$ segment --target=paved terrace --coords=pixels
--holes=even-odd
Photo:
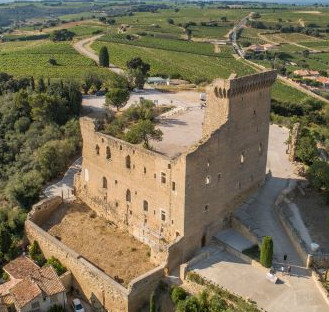
[[[159,120],[158,128],[163,132],[163,138],[161,142],[150,142],[154,149],[154,150],[170,157],[174,157],[184,152],[192,145],[202,138],[202,126],[204,115],[204,110],[200,108],[200,92],[192,91],[181,91],[177,93],[171,92],[162,92],[152,89],[147,89],[137,93],[132,93],[130,98],[125,108],[138,103],[141,97],[148,100],[157,101],[156,105],[171,105],[176,107],[165,115],[168,116]],[[88,96],[84,97],[82,105],[86,108],[88,112],[93,112],[98,113],[104,110],[105,97]]]

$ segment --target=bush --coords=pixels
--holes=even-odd
[[[262,240],[261,253],[260,258],[260,262],[264,267],[269,268],[270,268],[272,264],[273,252],[273,242],[271,237],[269,236],[265,236]]]
[[[61,264],[61,262],[56,258],[52,256],[47,260],[46,264],[51,265],[55,270],[58,276],[59,276],[66,272],[67,270],[67,268]]]
[[[63,307],[58,305],[54,305],[47,311],[50,312],[65,312],[65,311]]]
[[[28,252],[31,259],[33,260],[40,266],[44,265],[45,261],[46,262],[43,254],[37,241],[35,241],[29,246],[29,250]]]
[[[177,286],[173,286],[171,290],[171,294],[170,295],[172,300],[175,305],[177,305],[179,301],[181,301],[185,300],[188,294],[187,293],[182,287]]]

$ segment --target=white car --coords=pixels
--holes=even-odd
[[[76,298],[77,299],[73,299],[72,302],[72,307],[74,312],[83,312],[85,311],[82,305],[80,300]]]

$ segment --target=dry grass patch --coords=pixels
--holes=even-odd
[[[99,217],[87,206],[83,203],[77,201],[65,205],[55,212],[43,227],[52,235],[61,240],[61,242],[73,249],[98,267],[113,278],[117,276],[117,280],[126,287],[131,280],[156,267],[150,263],[150,248],[140,242],[126,232],[117,228],[112,224],[104,219]]]

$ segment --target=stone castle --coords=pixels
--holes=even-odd
[[[151,294],[165,273],[190,260],[201,247],[209,244],[215,234],[231,225],[231,215],[235,208],[262,184],[265,177],[269,128],[270,102],[270,88],[276,78],[274,70],[239,78],[231,76],[228,80],[217,79],[207,88],[207,104],[205,109],[191,105],[187,109],[175,108],[168,120],[160,121],[158,126],[164,133],[162,141],[155,143],[152,150],[148,150],[138,145],[133,145],[98,131],[95,120],[85,117],[80,119],[83,142],[83,159],[81,172],[75,175],[74,187],[76,196],[83,201],[99,215],[116,224],[119,228],[124,229],[151,248],[150,259],[157,267],[135,278],[125,287],[99,267],[55,237],[49,234],[43,225],[58,209],[62,203],[62,197],[53,197],[46,199],[35,205],[29,214],[25,226],[26,236],[30,243],[37,240],[46,258],[54,256],[71,271],[72,277],[67,289],[76,289],[95,307],[101,307],[114,312],[137,312],[143,304],[149,300]]]
[[[75,194],[100,215],[126,229],[139,240],[149,245],[152,251],[152,261],[160,263],[166,259],[169,269],[189,259],[195,251],[209,242],[214,234],[230,225],[230,215],[240,202],[257,189],[264,181],[266,168],[270,107],[270,88],[276,78],[276,72],[268,71],[239,78],[231,76],[228,80],[217,79],[207,88],[207,104],[205,109],[199,112],[199,119],[188,124],[190,133],[199,132],[199,136],[184,150],[172,137],[170,142],[164,134],[164,143],[157,146],[151,151],[110,136],[97,131],[94,120],[85,117],[80,120],[83,143],[83,155],[82,172],[75,177]]]

